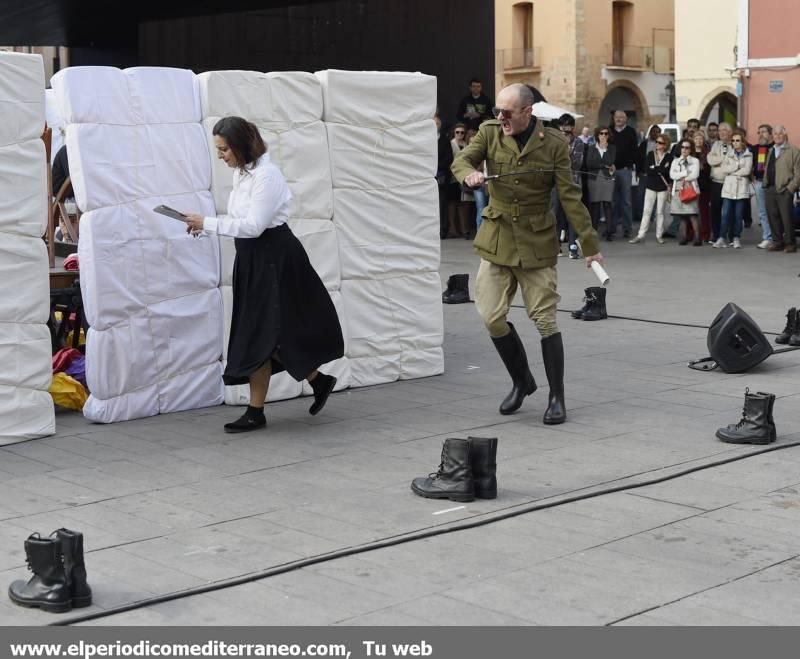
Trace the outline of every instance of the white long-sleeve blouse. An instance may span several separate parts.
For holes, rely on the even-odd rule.
[[[265,230],[287,223],[289,216],[289,207],[292,196],[283,174],[271,161],[268,154],[263,154],[253,165],[246,167],[243,173],[237,168],[234,173],[232,190],[229,197],[227,214],[223,216],[204,218],[203,229],[223,235],[241,238],[254,238],[260,236]]]

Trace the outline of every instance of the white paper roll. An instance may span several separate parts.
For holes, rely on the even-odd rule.
[[[602,286],[608,286],[611,280],[610,276],[608,274],[599,262],[593,261],[591,263],[591,267],[595,274],[598,278]]]

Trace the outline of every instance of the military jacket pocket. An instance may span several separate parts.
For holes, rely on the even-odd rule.
[[[495,154],[487,159],[487,167],[488,175],[493,175],[498,174],[509,173],[512,169],[514,165],[514,160],[513,156],[505,154]]]
[[[537,214],[530,217],[530,223],[533,234],[532,241],[534,251],[537,258],[544,260],[556,257],[560,251],[558,239],[555,228],[555,218],[551,210],[546,212]]]
[[[482,212],[482,216],[483,220],[474,241],[474,247],[490,254],[496,254],[497,250],[500,230],[499,221],[502,216],[501,212],[488,205]]]

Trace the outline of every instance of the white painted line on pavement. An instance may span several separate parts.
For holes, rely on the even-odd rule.
[[[459,506],[442,510],[435,512],[432,513],[432,515],[438,515],[463,509],[466,507],[462,505],[463,506]]]

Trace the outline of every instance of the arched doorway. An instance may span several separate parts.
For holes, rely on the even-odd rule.
[[[700,117],[701,125],[706,125],[710,122],[715,122],[717,123],[726,122],[733,126],[737,125],[737,100],[735,95],[731,91],[724,90],[714,94],[706,103]]]
[[[628,115],[628,124],[638,130],[638,124],[647,120],[647,113],[640,97],[635,91],[626,85],[617,84],[610,87],[598,111],[598,125],[610,125],[613,121],[613,112],[617,110],[624,110]],[[646,125],[641,128],[646,129]]]

